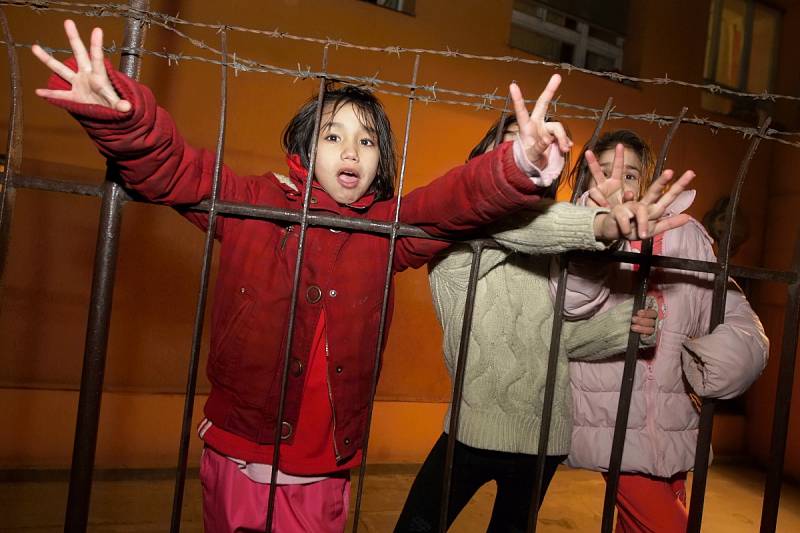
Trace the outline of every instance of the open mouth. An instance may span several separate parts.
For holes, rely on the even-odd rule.
[[[342,187],[349,188],[354,188],[358,185],[359,179],[359,175],[356,170],[348,169],[341,169],[337,176],[337,180]]]

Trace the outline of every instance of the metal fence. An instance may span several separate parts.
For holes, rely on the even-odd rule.
[[[360,47],[339,41],[322,40],[225,26],[192,23],[219,29],[219,50],[184,34],[194,45],[218,55],[220,59],[194,58],[221,65],[219,128],[211,198],[190,208],[209,215],[196,309],[173,502],[171,531],[179,532],[200,349],[217,216],[235,216],[300,224],[299,247],[294,273],[286,351],[283,355],[281,397],[276,420],[283,419],[291,346],[307,228],[317,226],[386,235],[389,252],[371,390],[374,399],[387,314],[395,241],[401,237],[432,238],[417,228],[399,223],[412,113],[416,100],[491,108],[504,96],[472,94],[433,86],[417,86],[417,74],[422,54],[430,53],[487,60],[516,61],[569,69],[574,68],[540,61],[477,56],[452,52],[387,48],[382,51],[416,54],[410,83],[404,84],[327,73],[327,60],[330,46]],[[380,92],[403,95],[408,100],[397,198],[391,223],[310,213],[309,204],[317,135],[314,139],[302,210],[298,211],[220,201],[218,194],[226,133],[227,92],[229,71],[254,70],[319,79],[319,103],[324,95],[326,80],[332,77],[348,82],[369,83]],[[97,197],[102,201],[93,278],[64,531],[85,531],[87,526],[111,309],[123,204],[134,200],[117,183],[110,172],[101,186],[24,175],[20,172],[22,157],[22,132],[21,81],[16,49],[30,45],[15,43],[3,11],[0,16],[10,67],[11,99],[6,163],[0,191],[0,268],[5,270],[16,189],[34,189]],[[798,146],[797,133],[769,129],[770,119],[764,120],[757,129],[723,124],[686,115],[686,108],[676,117],[651,114],[624,115],[613,110],[611,98],[602,110],[556,101],[552,114],[561,117],[596,120],[592,145],[608,119],[621,117],[671,124],[658,158],[655,176],[661,173],[671,142],[681,124],[699,124],[718,129],[732,129],[752,138],[734,183],[716,263],[652,255],[652,241],[646,241],[641,254],[618,252],[604,254],[608,261],[640,264],[634,308],[642,309],[651,267],[674,268],[713,274],[715,282],[710,329],[723,321],[728,276],[785,283],[788,291],[771,446],[761,521],[762,532],[776,531],[800,314],[800,239],[796,245],[792,265],[784,271],[730,265],[731,235],[741,191],[751,161],[762,139]],[[143,46],[147,25],[157,25],[180,33],[177,27],[190,22],[148,11],[148,0],[131,0],[128,6],[41,1],[1,1],[0,5],[76,13],[86,16],[127,16],[120,71],[138,79],[140,55],[150,53],[174,62],[188,57],[146,50]],[[323,47],[322,72],[290,71],[229,55],[226,44],[229,31],[244,31],[319,43]],[[569,259],[590,257],[584,252],[567,253],[562,263],[555,306],[533,497],[528,531],[536,531],[539,499],[549,435]],[[472,240],[473,259],[453,392],[441,521],[444,528],[453,464],[453,457],[481,251],[497,244],[487,240]],[[631,332],[627,349],[601,526],[603,533],[611,530],[640,335]],[[708,468],[714,401],[703,400],[689,515],[689,531],[700,532]],[[353,532],[358,529],[369,442],[364,445],[356,496]],[[587,74],[661,84],[675,83],[725,93],[725,89],[661,78],[654,81],[586,70]],[[282,424],[276,424],[273,465],[279,464]],[[273,519],[275,493],[271,491],[267,513],[268,529]],[[744,95],[758,99],[796,99],[786,95]],[[584,115],[560,115],[557,108],[581,110]],[[442,100],[436,93],[458,96],[462,100]],[[318,132],[322,106],[318,106],[314,129]],[[372,401],[365,434],[369,435]],[[276,482],[277,469],[273,469],[271,484]]]

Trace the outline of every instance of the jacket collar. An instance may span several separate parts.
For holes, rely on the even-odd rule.
[[[291,154],[286,157],[289,170],[289,177],[275,174],[279,186],[284,190],[287,197],[290,201],[302,202],[308,174],[308,170],[304,167],[298,154]],[[337,203],[322,187],[317,180],[312,180],[312,202],[311,209],[322,209],[340,213],[349,210],[354,210],[358,212],[363,212],[370,208],[375,202],[375,194],[370,192],[351,204],[345,205]]]

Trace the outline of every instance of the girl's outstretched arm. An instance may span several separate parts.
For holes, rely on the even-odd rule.
[[[63,25],[75,57],[63,63],[52,57],[39,46],[33,46],[33,54],[53,72],[46,89],[37,89],[36,94],[67,110],[79,121],[102,153],[118,171],[127,186],[152,201],[172,205],[191,205],[208,198],[210,194],[214,163],[214,154],[194,148],[184,141],[170,115],[157,105],[155,98],[150,90],[119,72],[103,57],[103,31],[98,28],[93,29],[88,53],[73,22],[68,19]],[[247,188],[243,180],[230,180],[233,175],[225,166],[222,176],[221,197],[233,196],[235,188]],[[204,228],[206,215],[191,214],[186,216]]]

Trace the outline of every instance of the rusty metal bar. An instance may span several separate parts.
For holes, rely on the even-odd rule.
[[[505,131],[505,122],[507,117],[509,113],[509,106],[511,99],[510,92],[506,97],[498,124],[498,127],[496,132],[493,146],[496,147],[501,143],[504,136]]]
[[[311,148],[309,156],[309,167],[305,185],[297,255],[295,263],[288,321],[286,343],[283,359],[279,405],[275,423],[274,446],[268,503],[266,527],[267,532],[271,532],[274,515],[277,476],[279,469],[280,447],[282,437],[283,421],[291,351],[291,347],[293,339],[301,272],[304,257],[306,233],[309,225],[308,218],[313,179],[315,168],[319,132],[321,123],[327,78],[323,75],[320,79]],[[329,46],[323,48],[322,67],[323,73],[327,71]]]
[[[6,149],[6,158],[2,171],[2,177],[0,183],[0,291],[2,291],[5,268],[10,244],[10,236],[15,200],[15,190],[13,186],[14,176],[20,173],[22,158],[23,119],[22,96],[22,83],[17,52],[4,10],[0,10],[0,23],[7,46],[10,76],[10,89],[11,103],[8,121],[8,127]]]
[[[108,338],[122,214],[123,190],[114,180],[115,176],[109,169],[104,186],[96,249],[82,373],[65,521],[65,531],[74,532],[85,531],[87,527],[100,412],[100,408],[108,343]],[[131,50],[142,46],[146,27],[143,22],[129,18],[126,24],[124,46]],[[132,52],[127,52],[121,57],[120,70],[132,78],[138,78],[139,66],[139,56]],[[149,0],[130,0],[130,6],[140,9],[147,9]]]
[[[442,483],[441,502],[438,532],[443,533],[448,529],[449,503],[450,490],[453,472],[454,452],[457,437],[463,386],[465,377],[470,335],[471,331],[481,255],[487,241],[482,240],[470,241],[473,254],[468,285],[455,375],[453,381],[453,392],[451,400],[450,415],[445,462],[445,469]]]
[[[560,268],[554,309],[544,394],[535,472],[533,493],[528,517],[527,532],[532,533],[536,531],[538,523],[539,503],[542,498],[545,465],[550,431],[552,408],[555,397],[555,385],[557,366],[557,361],[560,355],[561,336],[564,318],[564,307],[567,284],[569,256],[564,255]],[[589,145],[592,149],[596,143],[613,107],[613,98],[609,98],[595,126]],[[587,178],[587,168],[582,168],[579,173],[571,197],[571,202],[576,203],[581,194]]]
[[[56,180],[30,176],[14,176],[11,182],[13,188],[67,193],[79,195],[102,197],[102,185]],[[221,214],[267,220],[278,220],[299,223],[302,217],[302,211],[239,203],[217,201],[217,214]],[[353,219],[336,215],[329,215],[318,213],[309,213],[308,218],[309,225],[353,230],[381,234],[390,234],[394,225],[390,222],[367,219]],[[759,267],[731,265],[729,274],[736,277],[777,282],[789,284],[794,283],[798,276],[797,272],[773,270]],[[721,271],[719,263],[654,255],[651,261],[653,267],[681,269],[698,272],[717,273]],[[414,237],[455,242],[462,242],[429,235],[422,230],[410,225],[399,224],[398,237]],[[610,261],[638,264],[642,262],[640,255],[631,252],[618,251],[601,254]],[[570,259],[597,259],[599,253],[577,250],[566,253]],[[185,208],[189,210],[209,212],[209,202],[205,201]],[[125,201],[151,203],[123,193]]]
[[[227,53],[227,31],[223,30],[220,35],[222,58],[219,127],[213,172],[207,230],[205,240],[194,326],[188,371],[177,468],[173,497],[170,532],[175,533],[180,531],[190,434],[193,414],[203,329],[217,220],[216,206],[219,195],[219,186],[223,163],[227,116]]]
[[[395,245],[399,232],[400,209],[401,205],[407,159],[407,154],[410,137],[410,129],[415,92],[413,87],[409,94],[398,186],[394,217],[389,242],[389,250],[380,317],[370,392],[370,398],[363,443],[362,458],[359,470],[359,476],[353,524],[353,532],[357,533],[366,470],[369,439],[375,397],[379,375],[380,363],[385,332],[389,298],[394,268]],[[416,55],[412,75],[412,87],[416,86],[420,60],[420,55]]]
[[[16,176],[10,181],[15,189],[28,189],[98,197],[102,197],[102,185],[49,179],[30,176]],[[257,205],[217,201],[217,215],[221,214],[267,220],[279,220],[299,223],[302,217],[302,211]],[[381,234],[390,234],[394,226],[391,222],[368,219],[353,219],[336,215],[329,215],[318,213],[309,213],[308,218],[309,225],[353,230]],[[770,270],[765,268],[737,265],[731,265],[729,274],[736,277],[792,284],[798,277],[798,273],[791,271]],[[698,272],[717,273],[721,271],[719,263],[654,255],[651,261],[653,267],[681,269]],[[412,225],[399,224],[398,237],[414,237],[455,242],[464,242],[430,235]],[[638,264],[642,262],[640,255],[631,252],[618,251],[601,254],[610,261]],[[596,252],[576,250],[567,253],[570,259],[597,259],[600,254]],[[208,213],[210,203],[205,201],[183,209]],[[151,203],[137,198],[132,198],[123,192],[125,201]]]
[[[789,286],[785,314],[781,354],[775,400],[775,407],[773,416],[772,435],[763,502],[760,530],[763,533],[768,533],[776,531],[788,431],[798,340],[798,326],[800,322],[800,282],[795,282]],[[796,242],[792,266],[796,272],[800,272],[800,235]]]
[[[631,331],[629,335],[613,437],[611,455],[609,464],[601,526],[601,531],[605,533],[611,533],[613,528],[613,522],[626,433],[633,388],[640,338],[640,334]],[[634,300],[634,313],[644,307],[650,273],[653,242],[652,237],[643,241],[641,254],[643,261],[640,265],[637,277],[638,285]],[[673,122],[666,136],[656,163],[653,175],[653,181],[659,177],[664,166],[669,148],[679,126],[688,109],[684,107]]]
[[[709,332],[713,330],[724,321],[724,315],[727,292],[731,244],[736,212],[749,166],[760,143],[760,137],[756,136],[752,140],[739,168],[725,217],[725,229],[720,243],[718,261],[722,270],[715,276]],[[705,493],[710,455],[714,409],[714,399],[704,398],[701,406],[693,476],[687,531],[700,533]],[[772,120],[767,116],[758,130],[765,133]]]

